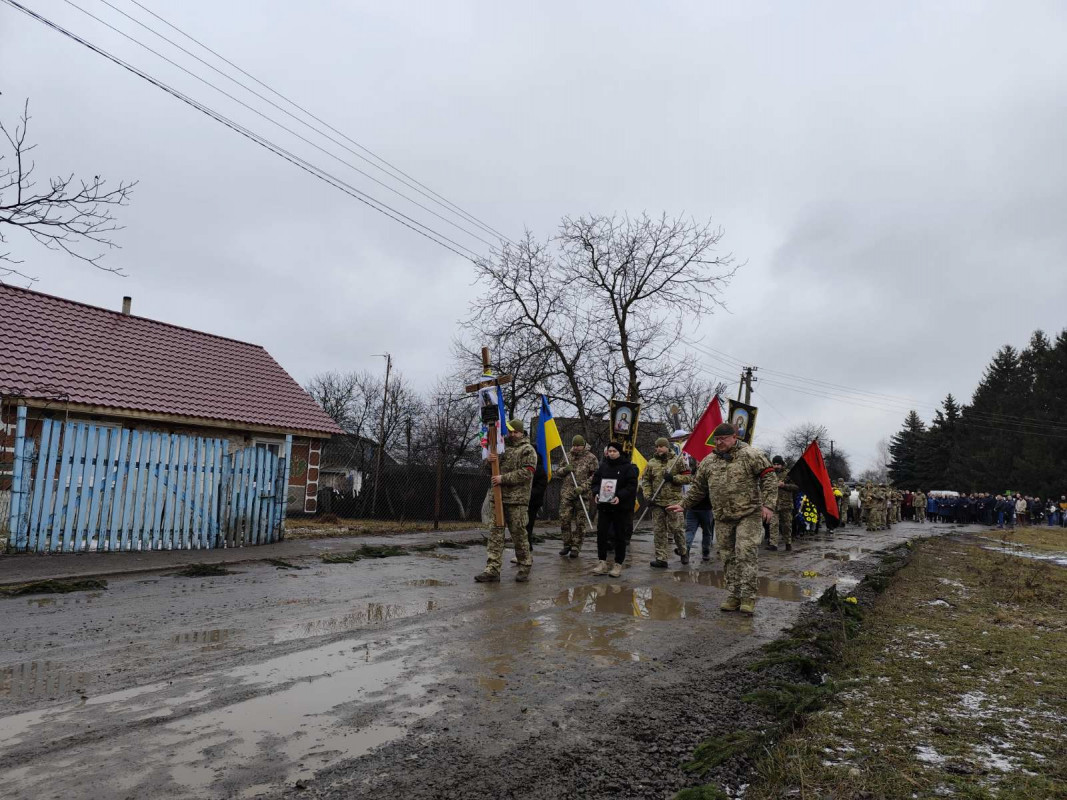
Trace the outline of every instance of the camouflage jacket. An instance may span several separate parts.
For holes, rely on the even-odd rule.
[[[912,503],[914,508],[922,508],[925,512],[927,497],[921,492],[917,492],[913,494]]]
[[[739,440],[732,449],[723,456],[714,452],[702,460],[692,480],[690,488],[682,503],[683,508],[691,509],[710,495],[713,509],[716,520],[733,521],[758,512],[762,505],[772,509],[776,507],[778,477],[766,456],[759,450]]]
[[[782,472],[775,472],[775,485],[777,488],[777,509],[792,511],[794,508],[795,494],[799,490],[799,486],[789,481],[787,471],[783,469]]]
[[[641,478],[640,486],[643,491],[646,502],[651,501],[653,505],[663,507],[681,502],[682,496],[681,486],[690,483],[692,477],[689,473],[688,460],[684,457],[679,458],[672,452],[663,456],[655,455],[648,461]],[[659,489],[654,501],[650,498]]]
[[[564,478],[561,488],[561,496],[570,497],[578,494],[587,495],[590,491],[591,479],[600,464],[595,455],[587,449],[584,454],[576,458],[572,456],[570,463],[553,470],[553,478],[558,476]],[[570,477],[572,472],[575,476],[573,481]],[[579,489],[575,490],[575,480]]]
[[[529,505],[533,476],[536,468],[537,454],[529,439],[524,437],[519,443],[513,445],[508,442],[504,453],[499,456],[502,498],[504,505]]]

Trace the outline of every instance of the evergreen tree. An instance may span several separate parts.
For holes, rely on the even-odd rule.
[[[942,408],[936,411],[934,419],[925,437],[924,447],[920,451],[917,466],[917,474],[924,490],[935,489],[950,489],[957,485],[959,468],[959,449],[958,438],[960,430],[960,407],[951,392],[943,401]]]
[[[896,486],[912,490],[920,488],[922,481],[920,475],[921,452],[926,444],[927,431],[925,425],[915,410],[911,410],[906,418],[902,430],[892,436],[889,445],[891,459],[889,467],[889,478]]]
[[[1054,345],[1042,331],[1036,331],[1020,357],[1020,364],[1029,387],[1029,396],[1024,419],[1018,421],[1023,431],[1019,451],[1015,458],[1013,473],[1014,484],[1022,490],[1046,498],[1051,494],[1062,494],[1067,457],[1067,423],[1063,418],[1067,405],[1067,331],[1062,332]]]
[[[1022,435],[1025,429],[1022,420],[1029,405],[1029,385],[1017,350],[1009,344],[998,350],[975,391],[971,404],[962,411],[958,442],[961,459],[957,476],[961,490],[972,491],[980,489],[999,492],[1016,486],[1015,461],[1022,451]]]

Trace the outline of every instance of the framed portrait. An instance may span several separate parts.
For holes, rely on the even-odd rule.
[[[627,450],[631,449],[636,438],[639,418],[640,404],[628,401],[611,399],[609,409],[609,438],[621,442],[627,446]]]
[[[729,401],[727,421],[733,425],[738,431],[738,438],[751,445],[755,426],[758,408],[732,399]]]

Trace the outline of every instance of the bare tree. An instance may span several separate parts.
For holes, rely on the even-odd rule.
[[[877,483],[888,483],[889,479],[889,467],[892,462],[892,456],[888,439],[883,437],[876,443],[876,452],[874,460],[869,471],[873,473],[877,478]]]
[[[347,373],[327,372],[314,376],[305,388],[333,419],[348,433],[377,443],[380,436],[382,404],[386,403],[384,444],[386,452],[398,459],[406,458],[413,445],[409,445],[409,430],[413,435],[424,406],[418,394],[401,373],[395,372],[390,379],[388,399],[384,396],[384,378],[365,371]],[[357,464],[361,468],[367,465]]]
[[[669,219],[665,214],[656,220],[643,213],[639,218],[596,216],[563,219],[557,241],[561,250],[561,271],[565,285],[586,289],[590,313],[594,312],[601,350],[617,368],[612,372],[626,379],[624,394],[655,404],[661,401],[664,390],[679,381],[680,360],[675,357],[679,343],[684,341],[684,322],[712,312],[721,305],[721,292],[735,272],[733,256],[714,253],[724,234],[720,227],[681,218]]]
[[[353,420],[354,408],[360,395],[359,377],[357,373],[339,373],[334,370],[318,374],[309,381],[304,388],[332,419],[345,431],[353,429]]]
[[[528,230],[516,245],[505,244],[494,258],[480,260],[476,266],[479,279],[490,288],[472,304],[471,313],[465,324],[484,340],[493,341],[498,349],[510,349],[517,359],[538,357],[545,350],[550,357],[550,366],[539,378],[552,393],[562,392],[586,427],[594,417],[587,404],[590,387],[584,375],[597,374],[596,349],[598,338],[582,301],[582,293],[564,283],[557,265],[547,246],[538,242]]]
[[[678,424],[683,430],[692,431],[712,400],[717,394],[720,398],[720,409],[725,417],[725,401],[727,386],[722,382],[695,379],[673,385],[667,394],[667,402],[662,404],[661,417],[667,421],[670,427],[674,427],[673,413],[671,409],[677,407]]]
[[[829,442],[829,433],[826,426],[812,422],[806,422],[791,428],[785,433],[782,444],[782,454],[786,461],[791,464],[800,458],[806,448],[817,438],[820,442],[821,449]]]
[[[10,154],[0,155],[0,247],[7,245],[10,231],[22,231],[49,249],[64,252],[105,271],[120,273],[121,269],[100,264],[105,252],[95,252],[101,248],[105,251],[117,247],[109,236],[120,228],[113,215],[114,207],[126,205],[135,182],[121,182],[114,188],[108,188],[104,179],[97,175],[90,179],[77,179],[73,174],[48,178],[48,186],[39,188],[34,175],[36,165],[29,155],[37,147],[26,143],[29,119],[27,100],[21,118],[12,129],[0,122],[0,128],[11,150]],[[37,280],[16,268],[23,261],[0,248],[0,279],[15,276],[31,281]]]

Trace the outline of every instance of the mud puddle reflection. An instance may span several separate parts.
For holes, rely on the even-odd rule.
[[[274,634],[274,642],[278,643],[370,627],[376,624],[409,617],[434,611],[437,607],[437,601],[431,599],[418,602],[399,604],[369,603],[344,615],[310,620],[286,625],[278,629]]]
[[[758,576],[757,581],[757,592],[759,596],[773,598],[790,602],[803,602],[812,598],[813,594],[812,590],[791,582],[781,581],[765,576]],[[682,570],[673,572],[673,579],[678,582],[692,583],[719,588],[725,588],[724,574],[720,571],[710,570],[705,571]]]
[[[687,603],[660,589],[647,587],[629,587],[617,584],[595,584],[566,589],[553,600],[554,606],[571,606],[583,613],[596,613],[619,614],[644,619],[661,621],[681,619],[699,615],[699,610],[693,603]]]
[[[19,699],[26,698],[40,698],[53,699],[72,693],[81,693],[89,683],[89,673],[68,671],[61,666],[48,661],[30,661],[0,670],[0,694]]]

